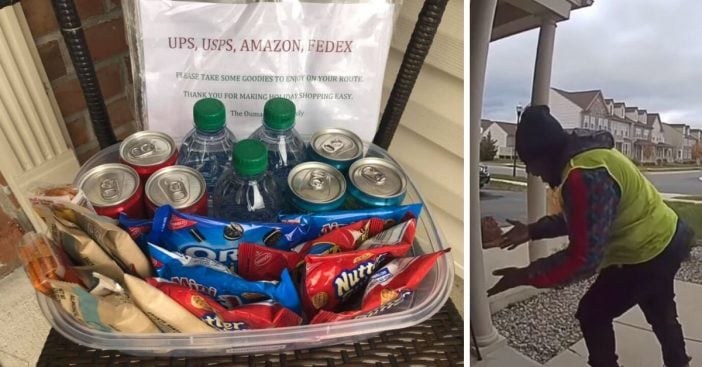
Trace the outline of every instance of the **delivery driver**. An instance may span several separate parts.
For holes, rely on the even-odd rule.
[[[661,345],[664,363],[668,367],[688,366],[690,358],[686,354],[681,326],[678,321],[674,296],[674,277],[682,261],[689,253],[689,245],[693,238],[693,232],[663,201],[659,193],[628,158],[613,148],[613,136],[607,132],[575,131],[568,134],[550,113],[548,106],[532,106],[524,111],[516,133],[516,150],[529,173],[539,177],[553,188],[560,188],[563,212],[557,215],[546,216],[529,225],[513,222],[514,227],[495,242],[486,244],[486,248],[499,247],[512,249],[527,241],[568,235],[570,244],[563,250],[533,262],[526,268],[503,268],[493,273],[502,277],[487,293],[493,295],[517,286],[528,285],[540,288],[555,287],[599,273],[595,281],[580,301],[576,314],[589,352],[589,365],[599,367],[618,366],[612,321],[635,305],[640,307]]]

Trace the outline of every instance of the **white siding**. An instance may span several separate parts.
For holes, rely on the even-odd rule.
[[[483,131],[482,136],[487,137],[489,132],[491,139],[496,140],[496,145],[498,149],[497,156],[511,156],[512,152],[512,148],[508,146],[508,135],[497,123],[493,123],[487,129]]]
[[[463,165],[464,161],[463,146],[464,109],[463,76],[463,35],[464,1],[449,1],[441,24],[412,93],[389,151],[400,163],[417,185],[452,251],[452,256],[456,264],[456,274],[463,277],[464,240],[463,191]],[[382,106],[385,105],[402,60],[403,54],[421,7],[421,2],[407,1],[403,4],[395,30],[385,75]]]
[[[582,117],[581,113],[582,109],[577,105],[557,92],[551,89],[549,99],[549,105],[551,113],[562,125],[565,128],[577,128],[582,127]]]

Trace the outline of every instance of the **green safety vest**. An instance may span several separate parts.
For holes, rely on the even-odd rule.
[[[610,229],[610,234],[599,270],[611,265],[638,264],[650,260],[662,252],[673,237],[678,219],[677,214],[668,206],[664,202],[661,196],[655,188],[634,164],[629,159],[616,149],[593,149],[576,155],[569,161],[564,170],[563,177],[564,183],[571,170],[578,168],[586,169],[605,168],[613,179],[618,183],[621,194],[620,199],[613,224]]]

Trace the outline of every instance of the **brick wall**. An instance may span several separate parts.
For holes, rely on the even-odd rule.
[[[113,128],[118,139],[123,138],[135,131],[135,126],[132,99],[132,90],[128,48],[126,43],[121,5],[119,0],[75,0],[76,5],[91,54]],[[97,152],[99,147],[93,132],[85,100],[56,20],[49,0],[22,0],[21,4],[62,114],[77,155],[81,163]]]

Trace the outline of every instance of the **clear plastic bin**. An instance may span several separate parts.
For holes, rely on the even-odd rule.
[[[367,339],[384,331],[408,327],[422,322],[438,312],[448,299],[454,277],[454,268],[452,256],[450,252],[441,257],[417,289],[410,302],[394,312],[369,318],[332,323],[283,328],[229,332],[215,332],[208,334],[136,334],[100,332],[80,325],[54,301],[41,293],[37,293],[40,308],[54,329],[73,342],[91,348],[115,350],[138,356],[204,356],[234,354],[266,353],[324,346]],[[447,245],[433,219],[429,209],[425,206],[418,220],[416,237],[413,249],[414,256],[446,249]],[[118,160],[116,145],[105,149],[86,162],[81,172],[101,163],[114,162]],[[372,144],[365,143],[366,156],[390,159],[401,167],[386,151]],[[405,203],[425,202],[410,179],[409,179]]]

